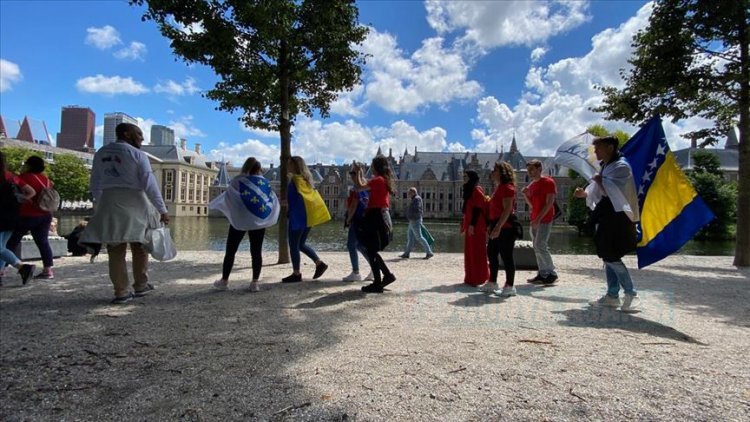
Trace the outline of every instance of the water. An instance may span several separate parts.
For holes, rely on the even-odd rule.
[[[228,222],[222,218],[190,217],[173,217],[169,225],[178,250],[204,250],[223,251],[228,228]],[[555,226],[550,237],[550,249],[553,254],[594,254],[593,238],[579,236],[575,228],[568,226]],[[313,229],[307,242],[318,251],[345,251],[347,232],[342,221],[331,221]],[[434,252],[463,252],[463,238],[459,232],[459,222],[427,221],[426,225],[435,239]],[[677,253],[691,255],[730,256],[734,254],[734,241],[714,241],[708,242],[690,241]],[[403,221],[395,221],[394,241],[388,246],[387,251],[399,252],[405,249],[407,223]],[[267,251],[277,250],[279,229],[275,226],[267,230],[263,248]],[[79,221],[80,217],[72,216],[62,216],[59,223],[59,234],[68,234]],[[414,253],[422,253],[421,246],[417,245]]]

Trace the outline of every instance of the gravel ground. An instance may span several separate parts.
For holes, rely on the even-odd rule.
[[[151,279],[157,291],[123,306],[110,305],[112,290],[107,276],[106,255],[92,265],[87,258],[67,258],[56,261],[56,280],[21,286],[18,277],[6,277],[0,295],[0,420],[197,420],[550,420],[750,420],[750,367],[746,358],[750,345],[750,272],[734,269],[730,257],[673,256],[644,270],[630,270],[644,302],[643,312],[632,314],[588,308],[587,301],[604,293],[602,264],[593,256],[555,256],[561,281],[549,288],[526,284],[530,271],[517,272],[519,297],[504,299],[485,295],[463,285],[463,260],[461,254],[440,254],[430,260],[396,258],[397,252],[384,253],[398,279],[385,294],[364,295],[359,284],[339,281],[350,271],[347,253],[321,253],[330,268],[321,280],[283,286],[278,281],[290,272],[290,265],[273,265],[276,255],[265,255],[261,293],[246,291],[251,272],[248,252],[240,252],[228,292],[210,290],[220,270],[222,252],[181,252],[175,261],[151,264]],[[302,273],[310,278],[313,266],[307,260]],[[625,264],[634,269],[634,258],[628,257]]]

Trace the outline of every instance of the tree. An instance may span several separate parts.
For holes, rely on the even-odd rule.
[[[714,143],[736,123],[739,129],[739,175],[737,203],[737,233],[734,266],[750,267],[750,0],[716,1],[686,0],[662,0],[655,3],[648,27],[635,34],[633,45],[634,53],[628,62],[633,66],[628,71],[620,70],[626,85],[622,90],[614,87],[599,87],[605,96],[604,104],[592,110],[605,113],[608,119],[624,120],[636,124],[642,124],[656,113],[671,117],[673,122],[695,116],[711,120],[714,126],[683,135],[705,145]]]
[[[79,200],[88,198],[89,192],[89,184],[90,174],[83,160],[71,154],[57,154],[48,172],[50,178],[53,182],[55,188],[60,195],[62,200]]]
[[[727,239],[732,237],[732,223],[736,217],[737,187],[735,183],[728,183],[724,181],[720,166],[719,158],[714,154],[704,150],[699,150],[691,157],[693,161],[693,169],[688,175],[698,194],[715,214],[716,218],[697,233],[695,237],[702,240],[713,239]]]
[[[9,147],[3,147],[3,152],[6,156],[6,159],[8,170],[16,174],[20,173],[24,162],[28,158],[33,155],[44,158],[40,152],[21,147],[7,146]]]
[[[364,62],[364,54],[353,48],[363,42],[368,29],[358,24],[358,9],[351,0],[271,0],[260,2],[244,0],[131,0],[131,4],[148,6],[142,20],[152,20],[157,23],[162,34],[170,40],[173,51],[187,63],[198,63],[212,67],[221,80],[203,95],[218,102],[218,110],[243,112],[240,120],[250,127],[279,131],[281,147],[280,162],[280,198],[286,198],[287,178],[287,163],[290,156],[291,129],[298,112],[312,118],[315,109],[323,118],[328,116],[330,104],[340,92],[349,90],[361,81],[361,66]],[[279,263],[289,263],[286,219],[279,220]],[[283,200],[281,215],[286,215],[287,203]]]

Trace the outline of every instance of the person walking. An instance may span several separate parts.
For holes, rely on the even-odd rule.
[[[531,160],[526,165],[528,177],[532,180],[530,184],[522,189],[523,195],[531,210],[530,219],[530,233],[538,267],[538,273],[527,281],[531,283],[553,284],[558,278],[548,244],[555,213],[554,207],[557,190],[555,180],[542,174],[542,162],[538,160]]]
[[[479,184],[479,176],[474,170],[468,170],[464,172],[463,199],[461,232],[464,236],[464,283],[473,286],[479,286],[487,281],[490,273],[488,264],[486,212],[488,201],[482,188]]]
[[[357,231],[357,227],[361,222],[369,200],[369,191],[358,191],[355,189],[351,189],[346,201],[347,211],[345,218],[345,226],[347,229],[347,248],[349,255],[352,268],[352,272],[341,280],[345,282],[363,281],[359,271],[359,266],[358,251],[367,259],[367,252],[364,247],[358,241],[356,235]],[[349,172],[350,179],[354,182],[357,175],[356,169],[358,166],[354,163]],[[363,280],[373,280],[373,275],[371,271]]]
[[[41,157],[31,156],[25,160],[22,173],[18,177],[21,181],[32,188],[36,194],[31,200],[22,202],[20,209],[20,216],[12,235],[6,244],[9,250],[17,250],[23,236],[30,232],[36,245],[40,252],[43,264],[43,270],[33,277],[36,279],[54,279],[53,264],[53,254],[49,242],[49,235],[53,217],[51,212],[43,210],[36,204],[35,200],[43,189],[52,187],[53,183],[43,174],[45,170],[45,162]]]
[[[418,241],[422,246],[426,254],[425,259],[429,259],[434,256],[431,248],[428,242],[422,234],[423,218],[423,201],[417,191],[416,187],[410,187],[408,191],[408,196],[410,200],[409,206],[407,207],[406,214],[408,220],[407,239],[406,248],[403,254],[400,255],[401,258],[409,258],[410,254],[415,242]]]
[[[225,249],[221,278],[213,283],[214,289],[222,291],[227,290],[229,277],[232,270],[236,254],[243,237],[247,233],[249,239],[252,265],[252,279],[249,285],[249,291],[254,292],[261,290],[258,285],[262,267],[262,248],[266,228],[276,224],[279,216],[280,208],[279,201],[268,180],[262,176],[261,164],[253,157],[249,157],[242,166],[241,173],[231,181],[227,190],[209,203],[209,208],[217,210],[223,213],[229,221],[229,226]]]
[[[142,131],[137,125],[122,122],[115,127],[117,141],[104,146],[95,153],[91,172],[90,187],[94,202],[94,214],[81,236],[79,243],[83,245],[107,245],[109,274],[114,288],[115,296],[111,303],[116,304],[124,304],[136,297],[143,297],[155,288],[149,283],[148,268],[148,253],[143,245],[146,241],[147,230],[158,228],[160,223],[168,224],[169,220],[168,212],[155,178],[147,155],[140,149],[143,139]],[[126,263],[126,253],[129,244],[131,250],[133,277],[133,292],[131,292]]]
[[[515,270],[513,251],[516,238],[516,233],[511,222],[515,207],[515,176],[514,171],[510,164],[504,161],[497,161],[491,173],[491,177],[496,187],[490,200],[489,207],[489,239],[487,247],[487,254],[489,262],[490,273],[488,282],[478,288],[482,291],[488,293],[494,293],[502,297],[516,296],[517,292],[514,286]],[[505,272],[505,283],[502,290],[498,289],[497,279],[499,270],[499,262],[498,255],[502,258]]]
[[[383,293],[385,287],[396,281],[396,277],[388,268],[379,252],[385,249],[392,239],[392,222],[389,211],[390,201],[390,196],[394,191],[393,185],[394,177],[386,157],[378,156],[372,159],[371,167],[372,177],[369,181],[365,181],[362,167],[357,168],[357,176],[355,180],[355,186],[358,191],[369,191],[369,201],[361,224],[357,225],[357,239],[366,249],[368,258],[373,274],[373,283],[362,287],[362,291],[366,293]]]
[[[328,267],[319,257],[314,249],[306,244],[307,239],[312,227],[330,220],[330,214],[318,191],[315,189],[311,173],[302,157],[294,156],[289,159],[288,166],[291,177],[287,190],[288,209],[288,239],[293,269],[293,273],[282,279],[282,283],[302,282],[302,277],[300,269],[301,261],[300,251],[314,261],[316,269],[312,278],[317,280],[324,274]]]
[[[632,170],[626,159],[619,151],[619,141],[614,137],[597,137],[592,141],[597,159],[601,161],[601,171],[593,177],[592,182],[585,189],[577,188],[573,194],[578,198],[586,198],[587,204],[593,211],[591,218],[596,226],[594,240],[597,256],[603,259],[607,285],[607,293],[600,298],[591,302],[591,306],[619,308],[624,312],[635,312],[640,305],[640,300],[628,270],[622,261],[623,256],[635,250],[637,245],[637,234],[635,224],[640,218],[639,205]],[[624,298],[621,303],[619,292],[622,287]]]
[[[2,285],[2,277],[5,273],[6,264],[16,268],[24,286],[33,275],[35,265],[23,263],[6,245],[20,219],[21,201],[28,201],[36,195],[34,189],[19,178],[6,169],[6,158],[4,153],[0,150],[0,274],[0,285]]]

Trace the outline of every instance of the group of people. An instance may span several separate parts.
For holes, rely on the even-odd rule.
[[[607,294],[589,303],[593,306],[617,307],[626,312],[635,311],[639,305],[639,299],[628,271],[622,260],[623,256],[635,250],[637,236],[635,224],[639,219],[637,196],[631,167],[619,150],[619,141],[613,137],[600,137],[593,140],[594,151],[601,164],[601,171],[585,189],[578,187],[574,193],[577,198],[587,198],[587,205],[593,210],[591,217],[596,229],[594,240],[597,254],[604,262],[607,285]],[[519,235],[515,201],[516,195],[514,170],[507,162],[498,161],[490,174],[495,187],[491,196],[486,196],[481,186],[478,174],[472,170],[464,171],[463,200],[461,232],[465,235],[464,246],[465,283],[477,287],[482,291],[504,297],[516,296],[515,279],[514,245]],[[554,179],[542,175],[542,162],[532,159],[526,166],[531,183],[522,189],[522,194],[530,209],[530,233],[539,272],[527,282],[546,285],[554,284],[558,278],[548,244],[555,213],[556,185]],[[498,282],[499,256],[502,260],[505,274],[505,284],[500,288]],[[619,295],[621,288],[625,294],[621,302]]]
[[[122,123],[116,127],[117,141],[104,146],[95,154],[91,177],[91,191],[95,205],[94,215],[80,232],[78,244],[95,249],[107,245],[109,274],[114,287],[114,304],[121,304],[149,293],[155,287],[149,283],[147,240],[149,231],[169,222],[169,215],[146,155],[140,148],[144,137],[137,125]],[[290,176],[286,197],[279,200],[261,171],[261,163],[252,157],[246,160],[239,175],[232,180],[227,190],[211,202],[210,207],[226,215],[229,225],[221,277],[212,284],[216,290],[227,290],[238,246],[247,232],[250,243],[252,270],[251,291],[258,291],[262,262],[262,247],[266,229],[277,223],[282,205],[288,205],[287,224],[292,273],[282,279],[282,283],[302,282],[301,253],[314,261],[313,280],[321,277],[329,267],[307,242],[312,228],[331,219],[321,196],[315,188],[311,173],[302,157],[294,156],[287,162]],[[465,235],[464,253],[465,283],[502,297],[516,297],[514,251],[515,241],[522,235],[515,210],[516,187],[515,172],[509,162],[497,161],[490,175],[495,188],[490,197],[484,194],[477,171],[466,170],[464,176],[461,232]],[[594,139],[595,154],[602,163],[601,172],[586,189],[576,189],[575,196],[587,199],[597,226],[595,240],[597,254],[604,260],[608,292],[591,304],[631,310],[637,306],[637,294],[621,257],[635,249],[635,223],[639,218],[632,171],[618,150],[616,138],[606,137]],[[353,187],[349,194],[344,224],[348,229],[347,244],[352,270],[343,282],[373,281],[361,289],[367,293],[380,293],[397,279],[380,254],[392,240],[393,228],[389,210],[391,197],[394,193],[394,176],[386,158],[378,155],[371,162],[371,178],[366,180],[363,167],[353,162],[349,174]],[[23,234],[30,230],[42,254],[44,269],[35,277],[52,278],[52,256],[46,236],[52,216],[34,208],[34,197],[38,189],[51,183],[43,174],[44,160],[31,156],[26,162],[26,171],[16,177],[5,170],[4,156],[2,160],[0,191],[2,198],[13,198],[13,207],[2,204],[3,216],[0,228],[0,259],[18,269],[24,283],[33,275],[34,265],[21,263],[10,251]],[[531,210],[530,233],[539,270],[529,283],[553,284],[558,278],[548,246],[555,205],[556,187],[553,179],[542,175],[542,163],[534,159],[526,164],[532,182],[521,191]],[[421,242],[428,260],[434,254],[423,234],[423,204],[415,187],[409,193],[407,247],[401,258],[408,258],[414,245]],[[125,260],[128,244],[132,253],[133,282],[131,291]],[[359,253],[371,268],[369,274],[363,277],[360,271]],[[506,279],[502,287],[497,283],[501,259]],[[619,297],[620,287],[625,291],[624,302]]]

